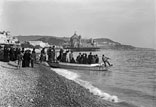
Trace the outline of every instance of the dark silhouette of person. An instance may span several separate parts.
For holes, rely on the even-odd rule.
[[[31,58],[30,50],[26,50],[23,57],[24,65],[23,67],[29,67]]]
[[[14,50],[12,46],[10,49],[10,60],[13,61],[14,59]]]
[[[76,59],[77,63],[81,64],[79,63],[81,63],[80,59],[81,61],[81,54],[80,52]]]
[[[88,56],[88,64],[91,64],[92,62],[93,56],[91,51],[90,54]]]
[[[25,50],[23,47],[21,52],[24,54]]]
[[[18,56],[17,54],[18,66],[17,68],[20,69],[22,65],[23,56],[22,52],[19,51]]]
[[[61,61],[63,56],[63,51],[65,50],[61,49],[60,48],[59,56],[57,58],[58,61]]]
[[[55,46],[53,46],[52,49],[52,62],[55,62],[56,58],[55,60],[55,54],[56,50],[55,52]]]
[[[47,51],[48,59],[49,63],[50,62],[52,61],[52,47],[49,47]]]
[[[107,63],[110,67],[111,66],[113,65],[109,63],[108,59],[111,59],[107,57],[105,57],[104,53],[102,56],[102,60],[104,63],[105,67],[107,67]]]
[[[16,46],[15,55],[15,60],[17,60],[17,57],[20,52],[20,48],[17,48]]]
[[[24,58],[25,50],[23,47],[21,52],[23,56],[22,65],[22,67],[25,67],[25,62]]]
[[[67,51],[64,53],[63,54],[61,61],[62,62],[68,62],[67,57],[67,55],[69,51]]]
[[[40,62],[46,61],[46,56],[45,49],[44,47],[41,51]]]
[[[36,55],[35,48],[33,48],[33,50],[31,54],[31,65],[32,69],[34,66],[34,62],[36,62]]]
[[[10,59],[9,57],[10,53],[9,55],[9,51],[8,47],[4,46],[4,62],[9,62],[9,58]]]
[[[95,57],[95,63],[99,63],[99,58],[97,54],[95,55],[96,59]]]
[[[83,64],[87,64],[87,59],[88,61],[87,56],[86,52],[83,56]]]

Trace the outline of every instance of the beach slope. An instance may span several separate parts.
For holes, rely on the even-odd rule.
[[[8,65],[7,63],[1,62],[0,63],[0,96],[0,106],[3,107],[133,107],[121,103],[117,104],[106,101],[99,98],[99,97],[92,94],[86,89],[78,84],[59,75],[50,69],[51,68],[41,64],[35,65],[35,67],[33,68],[22,68],[19,70],[14,66]]]

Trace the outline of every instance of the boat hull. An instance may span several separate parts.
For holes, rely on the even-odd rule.
[[[108,67],[104,67],[103,64],[80,64],[70,63],[56,62],[50,62],[49,65],[54,68],[62,68],[67,69],[82,70],[97,71],[106,71],[110,68]]]

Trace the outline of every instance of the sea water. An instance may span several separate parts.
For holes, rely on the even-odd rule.
[[[131,51],[111,50],[100,50],[102,51],[92,52],[92,54],[98,54],[101,63],[101,56],[104,54],[110,58],[110,62],[113,63],[113,67],[112,67],[107,71],[102,71],[104,72],[99,71],[75,70],[55,69],[56,72],[61,75],[61,74],[67,78],[75,81],[86,88],[88,88],[93,94],[97,95],[105,100],[116,102],[124,101],[138,106],[141,107],[156,107],[156,51],[144,50]],[[74,53],[75,58],[78,54],[79,53]],[[80,52],[83,53],[85,52]]]

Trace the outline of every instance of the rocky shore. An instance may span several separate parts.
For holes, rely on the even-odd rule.
[[[129,107],[131,106],[126,106],[122,103],[117,104],[102,100],[99,97],[92,94],[86,89],[78,84],[61,76],[50,70],[50,69],[51,68],[41,64],[37,64],[34,68],[24,68],[18,69],[14,66],[8,65],[8,63],[0,62],[0,107]]]

